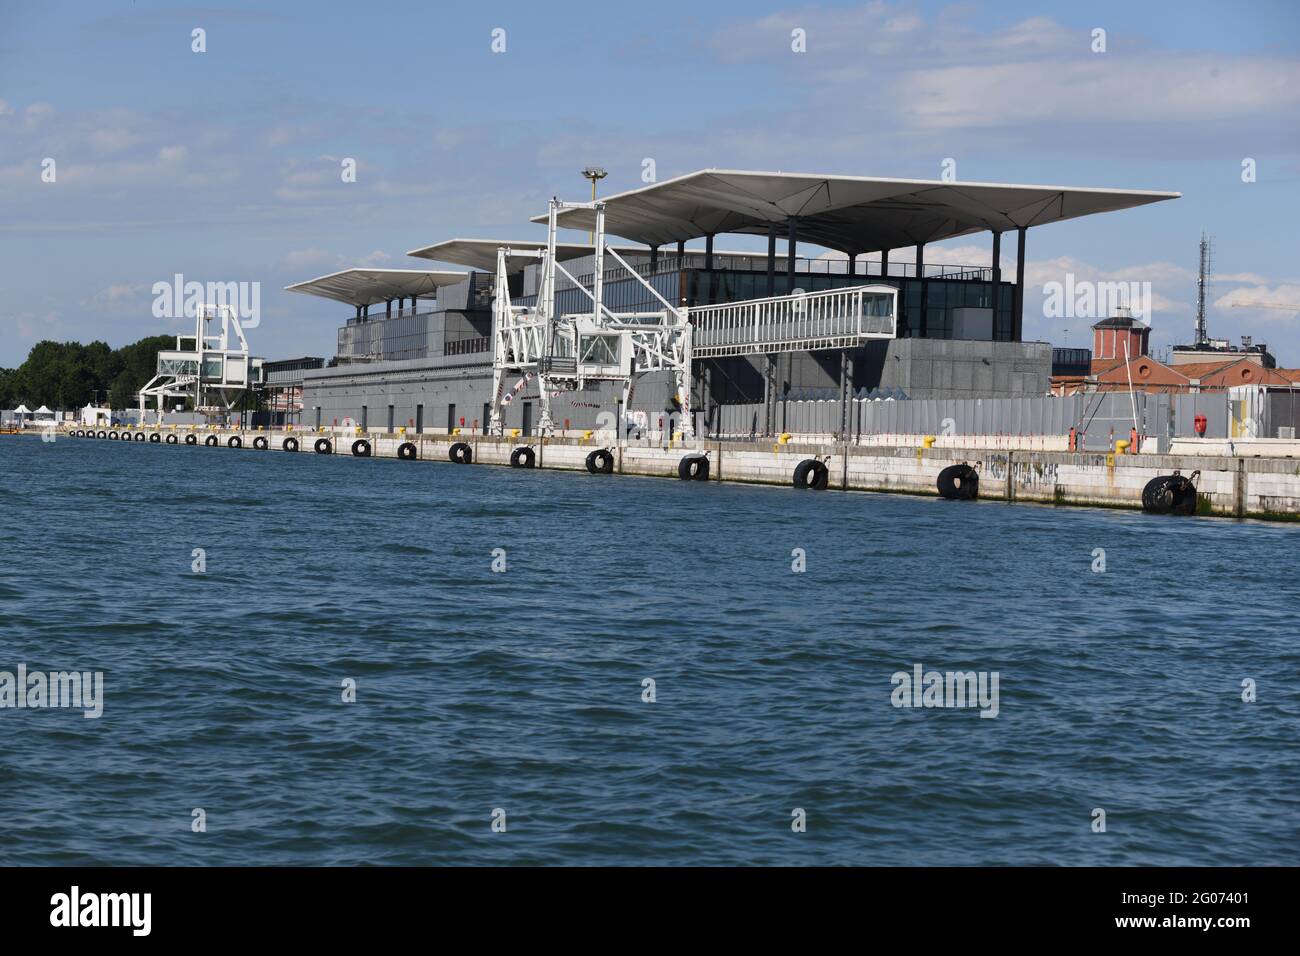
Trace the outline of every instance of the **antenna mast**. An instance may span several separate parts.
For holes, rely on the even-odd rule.
[[[1197,300],[1195,334],[1194,344],[1199,347],[1208,344],[1208,336],[1206,322],[1206,301],[1207,291],[1212,280],[1213,266],[1213,239],[1203,229],[1199,247],[1199,263],[1197,285]]]

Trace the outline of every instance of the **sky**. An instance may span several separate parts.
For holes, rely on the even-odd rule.
[[[1065,280],[1150,282],[1155,350],[1192,339],[1198,240],[1203,229],[1215,239],[1215,276],[1207,317],[1211,336],[1267,342],[1283,365],[1300,366],[1300,311],[1234,305],[1260,302],[1300,309],[1300,4],[1289,2],[930,3],[926,2],[786,3],[757,0],[633,3],[310,3],[0,0],[0,366],[13,368],[39,339],[106,341],[115,348],[146,335],[184,333],[185,320],[154,317],[154,284],[173,280],[260,283],[261,321],[248,333],[253,352],[269,359],[333,354],[348,306],[282,290],[285,285],[348,267],[432,268],[404,252],[451,237],[544,238],[544,228],[527,222],[550,198],[589,199],[583,166],[607,167],[606,195],[640,185],[649,159],[659,181],[706,167],[932,179],[952,160],[957,180],[1171,190],[1178,200],[1030,229],[1027,245],[1025,338],[1089,346],[1088,320],[1047,316],[1045,287]],[[927,247],[927,262],[988,264],[992,245],[986,233]],[[764,239],[728,236],[719,248],[761,248]],[[1005,274],[1014,272],[1015,242],[1003,242]],[[357,163],[354,183],[340,174],[345,159]],[[195,52],[194,30],[202,29],[205,51]]]

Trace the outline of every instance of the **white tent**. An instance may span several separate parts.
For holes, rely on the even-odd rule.
[[[17,408],[13,410],[15,415],[27,415],[32,413],[24,404],[20,404]]]
[[[39,416],[41,415],[54,416],[55,413],[45,405],[41,405],[37,410],[31,414]]]

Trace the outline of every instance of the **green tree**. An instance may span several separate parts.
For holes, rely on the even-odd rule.
[[[174,336],[151,336],[116,350],[99,340],[84,346],[77,342],[62,343],[46,340],[37,343],[17,370],[6,370],[0,378],[0,404],[10,407],[22,402],[34,408],[44,404],[56,409],[74,409],[98,399],[108,399],[111,406],[118,410],[136,406],[136,392],[155,374],[157,354],[160,350],[174,347]]]

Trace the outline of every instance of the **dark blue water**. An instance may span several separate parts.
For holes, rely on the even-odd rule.
[[[85,864],[729,864],[1291,864],[1300,838],[1297,527],[1092,510],[725,485],[71,439],[0,438],[0,669],[104,671],[104,715],[95,721],[74,710],[0,710],[0,863]],[[1000,715],[982,720],[975,709],[895,709],[890,675],[914,665],[1000,672]],[[807,573],[791,573],[792,548],[806,549]],[[1106,549],[1107,573],[1091,573],[1093,548]],[[192,573],[192,549],[206,549],[207,573]],[[1242,679],[1257,681],[1258,702],[1241,701]],[[807,832],[791,832],[792,809],[806,810]],[[207,832],[191,832],[193,808],[206,810]],[[1094,807],[1106,810],[1106,833],[1091,833]],[[490,570],[494,548],[506,549],[507,572]],[[345,678],[356,679],[357,702],[341,702]],[[642,702],[642,679],[654,678],[657,701]],[[493,809],[506,811],[506,833],[491,831]]]

